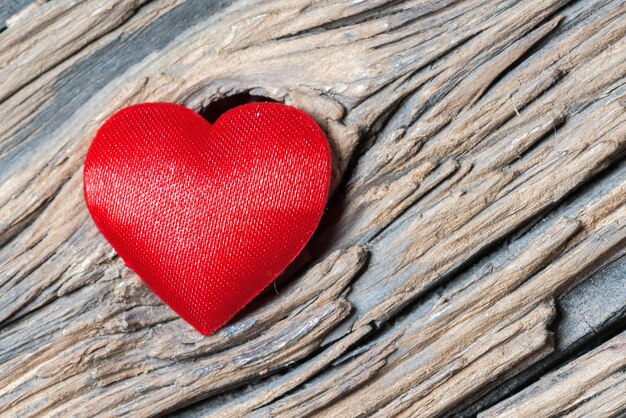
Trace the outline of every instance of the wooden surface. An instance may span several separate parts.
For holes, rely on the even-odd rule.
[[[0,416],[152,416],[157,415],[234,417],[481,416],[622,416],[626,411],[625,358],[626,268],[626,2],[613,0],[411,0],[325,1],[303,0],[100,0],[6,1],[0,8],[0,108],[0,386]],[[121,107],[144,101],[174,101],[209,115],[222,106],[219,100],[243,93],[291,104],[313,115],[327,133],[333,150],[334,192],[320,229],[294,267],[230,324],[211,337],[202,337],[163,305],[120,260],[96,230],[83,204],[82,165],[87,147],[100,123]]]

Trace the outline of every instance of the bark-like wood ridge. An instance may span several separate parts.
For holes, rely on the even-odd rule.
[[[569,417],[602,416],[615,416],[626,409],[626,397],[624,396],[626,383],[626,333],[622,333],[598,348],[543,378],[538,382],[517,395],[497,405],[479,416],[482,417],[502,417],[535,416],[562,413]]]
[[[54,0],[0,4],[0,18],[13,14],[0,29],[0,319],[0,416],[150,416],[169,413],[184,416],[376,417],[495,416],[620,416],[626,409],[624,316],[626,307],[626,8],[624,0],[370,0],[233,0]],[[121,261],[93,226],[82,197],[82,163],[97,126],[122,107],[145,101],[173,101],[199,111],[238,93],[264,96],[311,113],[327,133],[334,154],[333,194],[320,229],[295,267],[226,327],[211,337],[200,336],[157,299]]]

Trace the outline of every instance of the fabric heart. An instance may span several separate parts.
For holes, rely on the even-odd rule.
[[[302,250],[318,225],[328,196],[331,171],[331,160],[328,143],[322,131],[312,118],[295,108],[273,103],[255,103],[235,108],[222,115],[213,126],[195,112],[179,105],[163,103],[147,103],[129,107],[114,114],[99,130],[87,154],[84,171],[84,191],[88,208],[97,226],[120,256],[164,302],[201,333],[207,335],[222,326],[276,278]]]

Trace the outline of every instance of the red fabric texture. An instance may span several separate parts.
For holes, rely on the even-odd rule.
[[[97,226],[123,260],[164,302],[201,333],[207,335],[221,327],[277,277],[302,250],[318,225],[328,197],[331,172],[331,160],[328,143],[322,131],[312,118],[295,108],[275,103],[258,103],[240,106],[227,112],[212,126],[195,112],[179,105],[164,103],[145,103],[126,108],[113,115],[99,130],[88,152],[84,169],[84,191],[88,208]]]

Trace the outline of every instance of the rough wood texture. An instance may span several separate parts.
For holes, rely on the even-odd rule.
[[[626,406],[603,399],[626,398],[618,370],[623,370],[623,336],[576,359],[624,327],[626,295],[626,5],[623,1],[508,0],[234,1],[169,0],[57,0],[34,3],[10,18],[0,36],[0,308],[0,416],[149,416],[177,411],[181,416],[389,416],[500,415],[536,406],[533,395],[550,411],[566,411],[577,416],[606,405],[606,416],[619,415]],[[301,108],[315,117],[330,138],[334,161],[334,193],[321,228],[295,267],[225,328],[211,337],[201,337],[152,295],[106,244],[89,218],[82,199],[82,162],[97,126],[120,107],[144,101],[171,101],[201,111],[220,99],[239,93],[260,95]],[[546,370],[564,364],[587,380],[576,381],[581,391],[603,395],[583,402],[568,379],[539,383],[489,409]],[[17,3],[0,5],[4,17]]]
[[[478,417],[484,418],[493,417],[517,417],[561,414],[568,417],[583,417],[587,416],[604,417],[616,416],[626,409],[626,373],[626,332],[612,339],[600,347],[568,364],[554,372],[547,375],[538,382],[517,395],[495,406]]]

